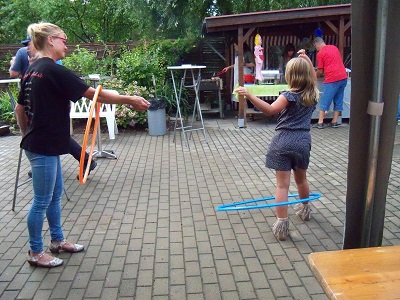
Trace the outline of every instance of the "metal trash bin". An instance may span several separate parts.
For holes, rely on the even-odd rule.
[[[152,136],[167,135],[166,116],[166,110],[165,110],[167,102],[164,98],[151,98],[147,101],[151,102],[147,112],[148,117],[148,121],[149,135]]]

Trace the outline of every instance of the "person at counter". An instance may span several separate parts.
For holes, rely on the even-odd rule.
[[[243,57],[244,63],[243,68],[244,74],[251,74],[253,73],[253,69],[255,66],[255,61],[253,52],[252,52],[247,44],[248,43],[243,43]],[[235,73],[238,66],[238,45],[235,41],[234,45],[235,53],[235,63],[231,65],[226,67],[221,71],[225,72],[233,68],[234,68]]]
[[[319,119],[316,128],[323,129],[328,126],[324,124],[325,112],[328,111],[333,100],[334,108],[333,118],[329,126],[336,128],[341,124],[337,123],[338,118],[343,110],[344,91],[347,84],[347,75],[343,60],[337,47],[333,45],[326,45],[324,41],[321,37],[316,37],[314,40],[314,46],[318,52],[316,57],[317,61],[317,72],[316,70],[317,77],[325,76],[323,86],[319,107]]]
[[[279,70],[281,74],[282,72],[282,83],[287,84],[286,80],[285,79],[286,66],[289,61],[293,58],[296,57],[295,47],[292,43],[288,43],[285,47],[281,56],[279,60]]]
[[[244,75],[253,73],[253,69],[255,66],[255,60],[254,55],[247,43],[243,43],[243,62],[244,60],[243,69],[243,73]],[[238,69],[239,64],[238,59],[238,43],[236,42],[234,43],[235,55],[235,60],[234,64],[231,65],[226,67],[222,70],[222,73],[224,73],[231,69],[234,69],[234,74],[233,89],[238,85],[239,81],[239,67]],[[238,101],[234,95],[232,95],[232,101],[236,102]]]

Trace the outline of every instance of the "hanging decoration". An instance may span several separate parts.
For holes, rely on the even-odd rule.
[[[262,68],[264,60],[264,50],[261,45],[262,43],[261,36],[258,34],[256,34],[254,44],[255,44],[254,49],[255,62],[256,66],[255,69],[256,73],[255,75],[256,80],[261,81],[263,80],[263,77],[261,73]]]
[[[319,26],[315,29],[314,33],[315,37],[322,37],[323,33],[323,31]]]

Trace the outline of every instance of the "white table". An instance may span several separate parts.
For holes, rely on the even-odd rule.
[[[175,139],[176,130],[181,130],[185,145],[188,146],[186,135],[186,132],[189,132],[198,130],[202,130],[207,143],[207,138],[199,100],[199,88],[201,80],[201,70],[207,67],[202,65],[196,65],[184,64],[180,66],[171,66],[167,67],[171,72],[172,82],[173,80],[174,91],[177,107],[174,130],[174,143]],[[192,118],[189,125],[185,126],[183,120],[180,106],[182,93],[183,88],[193,88],[195,95],[195,100]],[[180,81],[179,91],[175,80],[174,71],[183,71],[183,74]],[[200,119],[201,127],[196,128],[192,127],[196,116]],[[191,83],[187,85],[185,81],[188,70],[191,76]],[[180,121],[180,126],[177,125],[179,119]],[[197,78],[195,73],[197,69]]]

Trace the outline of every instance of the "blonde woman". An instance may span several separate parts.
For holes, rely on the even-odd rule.
[[[300,57],[291,59],[287,64],[285,77],[289,87],[288,91],[283,92],[271,105],[267,103],[252,94],[244,87],[240,87],[235,91],[240,95],[244,95],[255,106],[262,112],[267,115],[272,115],[279,114],[276,129],[276,133],[271,142],[266,157],[266,167],[276,170],[276,178],[277,188],[275,198],[277,203],[288,201],[288,194],[290,183],[291,170],[293,170],[294,178],[297,186],[299,197],[303,199],[308,198],[310,191],[308,182],[306,176],[306,172],[308,167],[311,147],[311,141],[310,126],[312,113],[315,109],[319,93],[316,87],[316,75],[311,62],[303,49],[298,52]],[[273,229],[274,235],[280,240],[286,240],[289,235],[288,206],[276,206],[277,220],[274,224]],[[311,214],[311,208],[309,203],[301,203],[296,206],[297,214],[304,220],[309,221]]]
[[[89,86],[69,69],[55,63],[56,61],[65,58],[67,37],[62,29],[52,23],[36,23],[28,26],[28,33],[34,46],[38,52],[39,58],[32,63],[21,79],[21,88],[16,109],[19,126],[23,135],[21,145],[31,165],[34,195],[33,202],[27,217],[29,236],[30,249],[28,253],[28,261],[30,265],[49,268],[61,265],[63,261],[44,252],[42,233],[44,219],[46,215],[50,229],[51,241],[49,249],[53,253],[64,251],[72,253],[84,250],[84,245],[75,244],[65,239],[61,225],[61,201],[63,186],[60,155],[69,153],[70,142],[69,127],[69,101],[76,101],[83,96],[90,99],[94,97],[95,89]],[[102,91],[99,96],[98,101],[105,103],[127,104],[139,111],[146,111],[150,104],[143,97],[119,95],[106,91]]]

